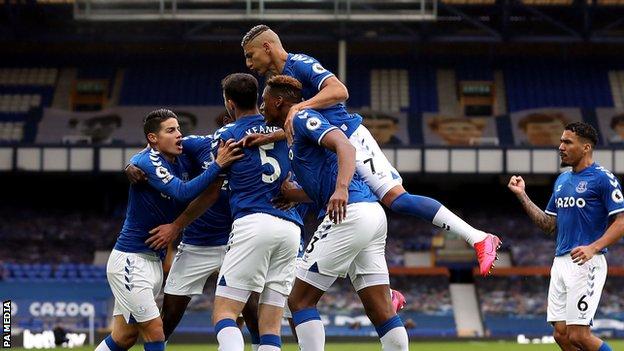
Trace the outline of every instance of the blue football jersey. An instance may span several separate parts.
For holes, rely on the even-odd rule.
[[[190,164],[184,155],[177,157],[174,163],[170,163],[157,151],[147,147],[131,159],[131,163],[140,168],[147,176],[147,183],[130,185],[126,217],[123,226],[116,243],[115,249],[125,252],[153,252],[145,242],[149,235],[150,230],[160,225],[171,223],[184,209],[188,203],[197,196],[215,180],[221,170],[216,164],[210,166],[208,170],[191,181],[186,182],[189,178],[188,169]],[[164,253],[161,249],[160,254]]]
[[[324,216],[328,201],[335,190],[336,180],[338,173],[338,159],[335,153],[321,146],[321,140],[327,133],[338,128],[329,123],[322,114],[314,110],[308,109],[299,112],[293,120],[294,139],[290,155],[293,170],[299,184],[313,201],[316,208],[320,211],[319,216]],[[356,173],[349,186],[349,196],[348,203],[367,202],[376,202],[377,198]]]
[[[624,199],[620,185],[616,177],[609,171],[594,163],[578,173],[567,171],[559,175],[555,183],[552,195],[545,211],[548,215],[557,216],[557,239],[556,256],[564,255],[570,252],[574,247],[587,245],[595,241],[603,235],[607,228],[610,216],[624,211]]]
[[[295,78],[301,82],[303,87],[302,92],[303,98],[307,100],[313,97],[319,92],[324,81],[328,78],[335,75],[323,67],[316,59],[304,54],[288,54],[288,56],[282,74],[290,76]],[[349,114],[346,109],[344,103],[339,104],[323,109],[318,110],[331,124],[338,127],[349,137],[355,131],[362,121],[362,117],[357,114]]]
[[[230,204],[233,220],[255,213],[266,213],[302,225],[302,219],[294,208],[287,211],[275,209],[270,201],[279,194],[281,185],[290,170],[290,163],[288,159],[288,150],[285,140],[257,147],[244,148],[244,157],[231,165],[226,171],[230,192]],[[250,134],[259,133],[267,134],[275,131],[279,128],[267,126],[261,114],[241,118],[221,128],[215,132],[212,151],[216,154],[220,140],[226,141],[230,139],[238,141]]]
[[[227,244],[232,223],[229,201],[229,195],[227,189],[227,180],[223,185],[217,202],[212,206],[201,216],[194,221],[183,231],[182,242],[187,244],[199,246],[219,246]],[[189,173],[192,178],[196,176],[209,167],[215,160],[211,151],[212,136],[201,136],[191,135],[184,138],[182,144],[183,152],[188,158],[191,165]]]

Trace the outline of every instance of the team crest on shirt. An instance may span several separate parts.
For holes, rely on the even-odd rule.
[[[580,181],[577,186],[576,188],[576,192],[579,193],[584,193],[587,189],[587,181]]]
[[[314,117],[310,118],[306,121],[306,127],[311,131],[313,131],[317,129],[321,126],[321,122],[318,118]]]

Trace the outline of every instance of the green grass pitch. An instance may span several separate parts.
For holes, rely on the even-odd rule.
[[[520,345],[515,342],[505,341],[459,341],[457,342],[416,342],[410,343],[410,350],[417,351],[548,351],[554,351],[559,350],[556,344],[528,345]],[[328,351],[377,351],[381,350],[381,344],[373,342],[367,342],[363,343],[328,343],[325,349]],[[183,344],[172,344],[167,347],[166,351],[206,351],[217,350],[216,344],[195,344],[191,345]],[[609,343],[613,350],[624,350],[624,340],[610,340]],[[292,343],[288,343],[283,346],[282,350],[287,351],[298,351],[298,346]],[[80,347],[72,350],[79,351],[92,351],[93,349],[89,347]],[[144,349],[140,344],[130,350],[137,351]],[[12,350],[21,351],[25,350],[17,347]],[[246,345],[246,351],[250,351],[249,345]]]

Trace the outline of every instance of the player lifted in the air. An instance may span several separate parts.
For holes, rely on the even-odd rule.
[[[161,224],[169,223],[184,210],[185,206],[213,183],[222,169],[241,156],[234,156],[239,150],[231,140],[222,148],[214,163],[193,180],[188,181],[188,164],[185,158],[180,156],[182,152],[182,137],[176,115],[170,110],[161,109],[150,112],[144,120],[144,131],[149,147],[134,156],[133,161],[147,176],[147,183],[131,185],[125,222],[107,264],[107,277],[115,298],[112,333],[97,346],[96,351],[113,351],[126,350],[133,346],[140,334],[144,342],[144,349],[150,351],[159,351],[165,349],[163,326],[155,299],[161,288],[163,275],[161,261],[163,250],[153,250],[145,243],[151,229]]]
[[[385,245],[387,230],[386,216],[376,197],[355,172],[355,149],[341,130],[330,124],[323,115],[312,109],[303,109],[296,114],[293,121],[294,139],[289,154],[293,170],[302,189],[284,184],[282,195],[289,200],[297,202],[313,201],[324,219],[311,239],[297,268],[297,278],[288,301],[297,333],[301,350],[319,351],[324,349],[325,336],[322,322],[316,306],[319,300],[338,277],[349,277],[378,333],[384,350],[389,351],[407,350],[409,345],[407,333],[399,316],[397,316],[389,295],[389,277],[385,257]],[[265,118],[271,124],[283,127],[291,107],[302,100],[301,83],[289,76],[278,75],[269,79],[263,94]]]
[[[402,185],[402,179],[399,173],[390,163],[366,127],[361,124],[363,118],[357,114],[348,114],[344,104],[348,97],[348,92],[343,83],[315,59],[305,54],[293,54],[285,51],[277,34],[264,24],[253,27],[244,37],[242,43],[247,67],[256,73],[268,77],[279,74],[288,75],[301,81],[304,101],[294,104],[289,112],[283,131],[265,137],[259,136],[250,143],[256,145],[281,139],[285,137],[292,138],[292,126],[295,114],[306,108],[316,109],[331,124],[339,128],[347,137],[356,150],[356,171],[386,207],[398,213],[416,216],[463,238],[475,249],[481,275],[488,275],[496,258],[496,251],[500,244],[499,238],[494,235],[475,229],[450,211],[435,199],[408,193]]]
[[[548,234],[556,235],[557,245],[551,274],[548,298],[547,320],[554,325],[554,338],[563,351],[611,351],[609,345],[591,333],[590,329],[607,276],[607,266],[605,255],[608,246],[618,241],[624,234],[624,197],[618,180],[612,173],[593,161],[592,154],[598,139],[596,130],[586,123],[576,122],[567,125],[562,135],[559,149],[562,167],[571,166],[572,170],[561,173],[555,182],[552,195],[544,212],[530,200],[525,191],[525,183],[521,176],[512,176],[508,185],[511,191],[517,196],[523,207],[535,224]]]

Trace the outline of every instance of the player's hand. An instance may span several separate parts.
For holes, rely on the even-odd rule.
[[[286,194],[289,190],[299,189],[298,184],[294,181],[291,180],[292,176],[292,172],[289,171],[289,172],[286,177],[282,183],[280,187],[280,191],[282,194]]]
[[[275,208],[286,211],[296,206],[297,204],[296,202],[292,202],[287,199],[282,195],[281,194],[270,200],[272,204]]]
[[[519,195],[525,192],[525,188],[526,186],[524,181],[522,177],[520,176],[512,176],[508,184],[508,187],[514,194]]]
[[[145,173],[139,168],[131,164],[129,164],[124,170],[124,172],[126,176],[132,185],[133,184],[142,183],[147,181],[147,177]]]
[[[157,250],[162,249],[166,247],[177,238],[182,229],[177,225],[173,223],[161,225],[149,231],[150,237],[144,242],[152,249]]]
[[[348,201],[348,189],[342,187],[336,189],[330,198],[328,202],[327,209],[327,213],[329,214],[330,220],[337,224],[341,223],[346,217],[346,209]]]
[[[292,145],[294,137],[294,133],[293,122],[294,116],[301,110],[298,104],[295,104],[290,108],[284,124],[284,130],[285,132],[288,145]]]
[[[246,148],[251,147],[256,147],[268,144],[272,142],[274,142],[273,141],[269,134],[254,133],[248,135],[241,140],[242,143],[242,147]]]
[[[244,156],[241,146],[241,142],[234,142],[234,139],[230,139],[225,142],[222,139],[220,142],[219,147],[215,161],[221,168],[226,168],[234,162],[240,159]]]
[[[581,246],[574,248],[571,252],[571,257],[574,263],[577,263],[578,265],[582,265],[586,262],[590,260],[597,252],[597,251],[594,247],[587,245],[589,246]]]

